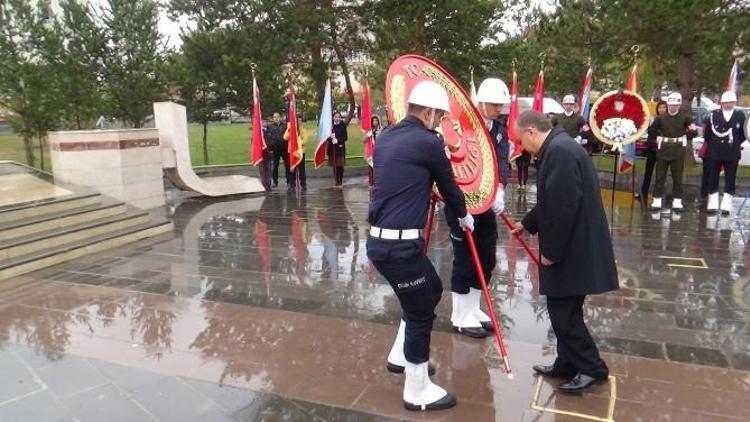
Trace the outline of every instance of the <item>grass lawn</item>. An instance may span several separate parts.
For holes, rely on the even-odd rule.
[[[245,164],[249,163],[249,140],[250,136],[249,125],[245,124],[235,124],[213,123],[208,126],[208,156],[210,165]],[[0,160],[9,160],[26,163],[22,140],[19,135],[0,135]],[[205,165],[202,144],[202,124],[189,124],[189,139],[192,163],[195,166]],[[347,157],[361,157],[363,153],[363,135],[358,125],[351,124],[348,129],[349,137],[347,144]],[[317,124],[313,122],[307,122],[303,124],[303,129],[307,135],[307,141],[305,145],[306,156],[307,160],[313,160],[317,139]],[[347,164],[351,166],[363,166],[366,162],[361,158],[349,158]],[[44,170],[51,171],[49,152],[45,150],[45,157]],[[35,140],[35,165],[38,169],[40,164],[39,149]]]
[[[209,164],[213,165],[222,164],[246,164],[249,160],[249,141],[250,135],[249,124],[233,124],[213,123],[208,126],[208,152]],[[202,146],[202,124],[189,124],[189,137],[192,162],[194,166],[205,165]],[[363,153],[363,134],[358,125],[351,124],[348,129],[349,138],[346,145],[347,157],[361,157]],[[317,124],[313,122],[304,122],[303,127],[307,140],[305,146],[306,158],[309,162],[313,159],[317,140]],[[358,166],[365,165],[364,159],[359,158],[349,158],[346,164],[352,166]]]

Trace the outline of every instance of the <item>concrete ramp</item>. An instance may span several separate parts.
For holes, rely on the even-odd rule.
[[[216,197],[221,196],[265,192],[259,179],[241,175],[237,175],[210,177],[199,177],[192,168],[188,138],[188,132],[186,110],[184,106],[171,102],[154,103],[155,126],[158,130],[161,149],[163,166],[165,173],[174,184],[181,189],[194,191],[206,196]]]

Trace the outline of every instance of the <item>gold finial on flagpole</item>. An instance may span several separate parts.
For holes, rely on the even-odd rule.
[[[254,78],[255,78],[256,72],[257,64],[253,62],[251,62],[250,65],[253,77]]]
[[[634,60],[637,61],[639,57],[640,53],[640,46],[636,44],[637,45],[633,45],[630,49],[630,51],[633,55],[634,56]]]
[[[514,56],[511,61],[512,69],[513,72],[517,71],[516,70],[517,60]]]
[[[541,52],[539,55],[540,61],[541,59],[540,70],[543,71],[544,69],[545,62],[546,60],[546,56],[547,56],[546,52]]]

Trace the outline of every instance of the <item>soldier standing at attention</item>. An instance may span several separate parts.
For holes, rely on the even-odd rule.
[[[679,212],[683,210],[683,189],[682,182],[685,158],[685,149],[687,145],[687,132],[693,130],[692,117],[686,113],[679,112],[682,101],[681,93],[673,93],[668,96],[667,103],[667,113],[656,117],[653,122],[653,126],[657,142],[657,153],[656,176],[651,209],[658,210],[662,208],[662,200],[665,189],[667,173],[671,169],[673,186],[672,191],[673,195],[672,210]]]

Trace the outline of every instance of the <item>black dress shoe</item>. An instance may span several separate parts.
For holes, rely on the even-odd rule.
[[[416,411],[420,411],[439,410],[451,408],[456,405],[456,397],[449,393],[446,393],[446,395],[440,399],[434,402],[424,405],[417,405],[404,401],[404,405],[407,410]]]
[[[558,388],[561,392],[566,393],[581,393],[594,385],[605,383],[608,377],[606,375],[602,378],[595,378],[584,374],[578,373],[575,377],[568,382],[560,385]]]
[[[395,364],[388,362],[387,363],[386,367],[389,372],[393,373],[400,374],[404,373],[406,367]],[[428,365],[428,375],[431,376],[435,375],[436,371],[434,366],[431,362]]]
[[[494,326],[493,326],[491,321],[481,321],[480,323],[483,329],[488,332],[490,333],[494,333],[495,331]]]
[[[469,337],[476,338],[485,338],[491,334],[482,327],[458,327],[454,326],[453,328],[458,332]]]
[[[569,379],[575,376],[575,372],[563,369],[557,368],[553,365],[545,366],[547,365],[535,365],[532,367],[536,374],[539,374],[543,376],[561,378]]]

